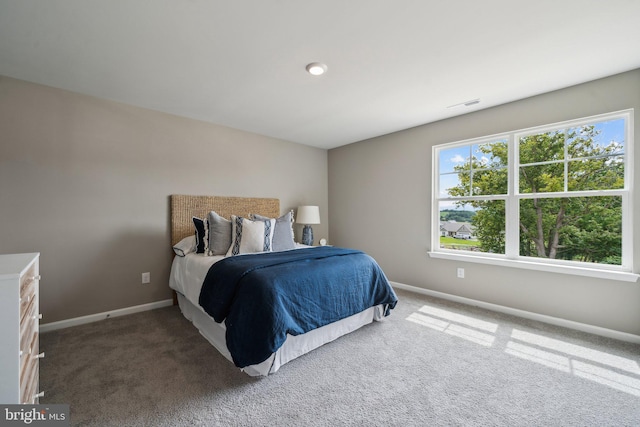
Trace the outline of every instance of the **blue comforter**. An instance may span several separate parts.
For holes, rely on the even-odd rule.
[[[219,323],[225,320],[227,346],[237,367],[243,367],[263,362],[284,343],[287,334],[298,335],[358,313],[370,307],[385,304],[385,316],[396,306],[397,298],[385,275],[374,259],[362,252],[349,249],[330,247],[319,247],[287,251],[244,255],[225,258],[212,265],[204,281],[199,300],[203,309]]]

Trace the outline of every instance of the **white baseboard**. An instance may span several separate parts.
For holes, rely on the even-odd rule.
[[[173,300],[171,299],[124,308],[90,315],[53,322],[40,325],[39,330],[42,333],[98,321],[106,319],[150,310],[169,306],[173,305]]]
[[[568,328],[601,336],[638,344],[640,344],[640,336],[632,334],[609,329],[545,315],[476,300],[404,284],[396,282],[390,282],[394,288],[402,289],[413,292],[468,305],[475,306],[489,310],[528,319]]]

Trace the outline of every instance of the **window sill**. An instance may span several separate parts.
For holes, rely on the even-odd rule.
[[[628,272],[602,269],[579,267],[560,265],[554,265],[518,260],[503,259],[483,257],[471,255],[454,253],[436,252],[429,251],[428,253],[431,258],[435,258],[478,263],[533,270],[566,274],[621,281],[632,282],[636,282],[640,276],[639,274]]]

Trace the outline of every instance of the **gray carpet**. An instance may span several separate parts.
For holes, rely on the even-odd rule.
[[[613,340],[398,290],[400,302],[389,318],[376,322],[290,362],[270,377],[257,379],[240,372],[203,339],[175,306],[41,334],[41,349],[47,353],[41,364],[41,387],[46,393],[41,403],[70,403],[72,425],[124,426],[514,426],[640,426],[640,346]]]

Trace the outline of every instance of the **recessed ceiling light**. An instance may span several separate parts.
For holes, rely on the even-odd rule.
[[[315,76],[319,76],[323,74],[327,71],[327,65],[322,63],[316,62],[315,62],[308,64],[306,67],[307,72],[311,73],[310,74]]]

